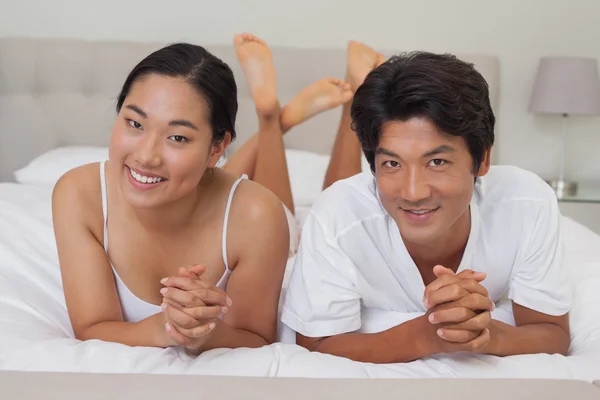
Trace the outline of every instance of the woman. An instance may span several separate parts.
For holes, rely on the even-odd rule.
[[[232,72],[227,65],[201,47],[188,44],[175,44],[154,52],[139,63],[127,77],[117,101],[118,115],[112,131],[108,161],[79,167],[66,173],[56,185],[53,195],[53,219],[67,307],[76,337],[82,340],[97,339],[135,346],[183,346],[197,354],[211,348],[260,347],[276,340],[278,301],[289,248],[289,231],[281,200],[260,185],[214,166],[235,136],[234,126],[237,110],[237,89]]]
[[[354,93],[364,80],[367,74],[384,61],[384,57],[371,48],[361,43],[352,41],[348,44],[346,80],[328,78],[317,81],[303,90],[287,105],[281,110],[276,93],[276,75],[270,50],[264,41],[248,33],[235,36],[234,43],[237,54],[255,103],[259,122],[259,131],[231,156],[223,168],[237,175],[245,174],[277,195],[286,207],[291,231],[291,252],[298,246],[299,234],[295,231],[293,219],[294,207],[288,172],[282,135],[293,127],[322,112],[343,105],[341,120],[323,185],[324,189],[338,180],[347,178],[361,172],[361,147],[355,134],[351,128],[350,105]]]

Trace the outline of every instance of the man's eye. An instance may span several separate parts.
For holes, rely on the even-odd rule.
[[[384,162],[384,166],[390,167],[392,168],[396,168],[400,165],[399,162],[390,160],[391,161],[388,161]]]
[[[447,163],[446,160],[440,159],[434,159],[430,161],[430,165],[435,166],[441,166],[446,164]]]

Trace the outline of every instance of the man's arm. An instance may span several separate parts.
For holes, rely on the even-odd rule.
[[[369,334],[350,333],[321,338],[312,338],[297,334],[297,343],[311,351],[315,351],[342,357],[361,362],[382,363],[408,362],[434,354],[433,346],[429,344],[430,340],[425,333],[431,330],[425,316],[421,316],[382,332]]]
[[[567,355],[570,343],[570,335],[568,314],[560,316],[550,316],[519,305],[513,302],[513,310],[516,326],[512,326],[493,319],[489,326],[491,337],[490,344],[482,351],[486,353],[501,356],[542,353]]]
[[[444,309],[444,305],[435,308],[436,316],[449,319],[454,322],[465,321],[462,325],[451,330],[451,336],[448,331],[439,329],[449,324],[433,324],[431,310],[425,314],[382,332],[371,334],[350,333],[322,338],[309,338],[297,333],[297,343],[310,350],[348,358],[356,361],[378,363],[388,363],[407,362],[439,353],[472,352],[478,352],[488,346],[490,341],[490,331],[485,328],[489,325],[490,317],[489,311],[494,307],[490,298],[474,292],[464,296],[462,292],[454,291],[454,296],[450,297],[450,301],[454,300],[458,308]],[[446,336],[447,340],[440,335],[443,331]],[[455,278],[455,282],[460,282],[460,278]],[[474,311],[483,311],[477,315]]]
[[[564,261],[564,247],[561,231],[561,218],[555,194],[546,185],[542,184],[547,199],[529,205],[529,209],[524,210],[531,220],[526,225],[523,241],[525,245],[523,255],[517,262],[509,287],[509,297],[512,301],[516,328],[496,321],[491,324],[492,342],[490,348],[490,354],[504,355],[546,353],[566,355],[570,344],[570,337],[568,315],[571,305],[571,284],[568,267]]]
[[[487,327],[490,331],[491,340],[489,344],[477,352],[501,356],[544,353],[552,354],[557,353],[567,355],[570,341],[568,314],[557,316],[548,315],[517,304],[513,301],[513,311],[516,327],[496,320],[491,320]],[[450,322],[453,316],[458,316],[460,321],[465,321],[454,325],[447,325],[443,330],[442,338],[452,340],[464,333],[464,330],[471,330],[471,320],[467,320],[461,316],[456,307],[470,307],[461,300],[449,303],[443,302],[450,300],[457,287],[445,286],[453,274],[450,270],[438,269],[433,269],[439,279],[428,286],[425,293],[425,298],[435,307],[432,311],[433,323]],[[464,282],[460,285],[471,290],[475,290],[475,282]],[[455,329],[463,330],[461,333]]]

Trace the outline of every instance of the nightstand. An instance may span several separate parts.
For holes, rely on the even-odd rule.
[[[560,208],[562,215],[569,217],[578,222],[586,226],[600,235],[600,186],[596,187],[586,187],[584,186],[579,189],[575,195],[567,196],[563,196],[558,198]]]

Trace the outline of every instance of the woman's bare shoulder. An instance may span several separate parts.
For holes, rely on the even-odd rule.
[[[231,218],[237,226],[246,231],[251,230],[257,233],[268,231],[270,232],[277,231],[284,225],[287,233],[287,221],[283,203],[274,193],[258,183],[248,180],[244,180],[239,185],[232,202],[231,211]]]
[[[52,203],[53,213],[55,217],[59,217],[65,214],[76,215],[78,220],[91,228],[96,225],[97,219],[101,218],[102,206],[102,200],[100,176],[100,163],[91,163],[73,169],[65,173],[58,181],[54,188],[52,196]]]

